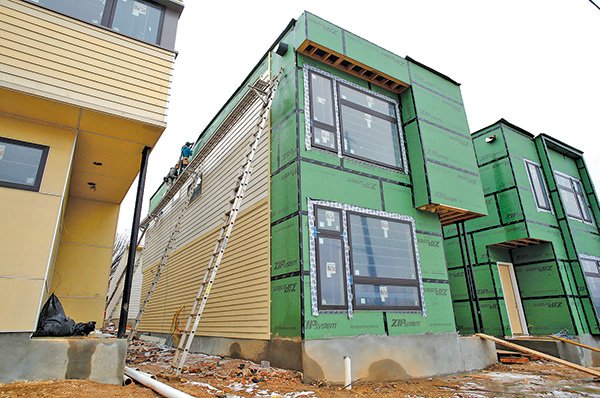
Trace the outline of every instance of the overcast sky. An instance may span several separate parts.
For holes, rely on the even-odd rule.
[[[292,18],[298,18],[304,9],[402,56],[408,55],[460,82],[471,133],[503,118],[535,134],[546,133],[583,151],[597,191],[600,185],[600,11],[588,0],[476,0],[432,1],[428,0],[364,1],[214,1],[188,0],[179,24],[176,49],[179,53],[175,63],[166,130],[150,157],[142,217],[146,214],[150,197],[160,184],[169,167],[177,161],[181,145],[187,141],[194,141]],[[130,230],[137,180],[122,204],[118,231]]]

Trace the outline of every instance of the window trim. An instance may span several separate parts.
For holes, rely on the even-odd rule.
[[[387,96],[358,85],[338,76],[324,71],[308,64],[303,64],[304,90],[305,112],[305,146],[307,150],[315,149],[324,150],[328,152],[336,152],[339,158],[347,157],[367,164],[408,174],[408,167],[404,136],[404,131],[401,123],[400,116],[399,103],[397,99]],[[400,167],[391,165],[371,159],[352,154],[344,153],[342,144],[343,136],[342,138],[341,105],[338,90],[338,84],[341,84],[393,105],[396,116],[395,121],[398,133],[397,137],[400,149]],[[333,83],[334,105],[336,129],[335,133],[337,137],[337,147],[335,151],[329,148],[317,145],[313,145],[313,125],[311,105],[311,95],[312,91],[310,83],[310,73],[314,73],[331,79]],[[368,113],[376,113],[373,115],[379,117],[380,113],[370,110]],[[356,108],[357,104],[352,105],[343,104],[362,111],[362,109]]]
[[[410,221],[397,219],[376,215],[366,215],[360,212],[350,210],[346,212],[347,233],[350,249],[350,269],[352,273],[352,290],[354,302],[353,303],[355,309],[374,310],[390,310],[413,311],[420,310],[422,306],[422,298],[419,294],[419,306],[372,306],[359,304],[356,300],[355,285],[376,285],[397,286],[416,287],[418,291],[420,287],[419,274],[419,268],[417,262],[417,258],[416,254],[417,248],[415,236],[411,233],[411,246],[414,250],[413,255],[413,264],[415,271],[416,279],[385,278],[360,276],[354,275],[354,265],[352,257],[352,233],[350,219],[350,215],[364,216],[375,219],[402,223],[410,226],[414,225]]]
[[[528,159],[524,159],[525,167],[526,170],[536,206],[537,212],[545,212],[553,214],[553,209],[550,195],[547,183],[544,175],[542,169],[541,165]],[[538,198],[532,176],[530,172],[529,165],[532,165],[535,169],[541,186],[543,190],[549,207],[547,208],[540,206],[539,198]]]
[[[189,201],[191,203],[196,199],[202,195],[203,189],[203,181],[204,177],[202,171],[195,180],[195,184],[190,184],[189,188],[192,190]]]
[[[567,210],[563,203],[564,212],[566,217],[585,223],[585,224],[594,225],[593,215],[586,196],[584,191],[582,181],[574,177],[558,171],[554,171],[554,174],[564,178],[568,179],[570,183],[570,187],[565,187],[556,181],[556,186],[561,202],[564,201],[560,190],[565,190],[572,193],[575,197],[576,204],[579,212],[579,216],[570,215]],[[584,213],[581,202],[580,198],[582,198],[585,205],[586,214],[590,217],[588,221],[584,216]],[[575,188],[574,183],[575,181],[580,185],[581,189],[581,194],[580,196]]]
[[[419,292],[420,308],[403,309],[396,307],[377,307],[372,310],[403,313],[418,313],[425,317],[427,313],[424,292],[424,288],[417,241],[415,222],[414,217],[378,210],[369,209],[341,203],[307,198],[308,208],[310,276],[311,309],[313,317],[322,313],[334,312],[332,313],[347,312],[349,320],[353,317],[354,309],[354,284],[350,261],[350,249],[348,241],[348,220],[345,212],[355,212],[361,215],[382,217],[395,221],[403,221],[411,225],[411,233],[417,274],[416,278]],[[317,290],[318,286],[317,261],[315,246],[315,238],[318,234],[315,223],[317,206],[338,209],[342,212],[342,241],[344,245],[346,284],[347,307],[345,311],[324,309],[319,304]],[[370,310],[361,307],[360,310]]]
[[[341,209],[336,209],[331,207],[316,205],[315,208],[315,219],[318,232],[314,234],[314,241],[321,237],[340,240],[342,252],[342,267],[343,273],[342,277],[344,292],[344,304],[340,305],[334,305],[322,304],[322,298],[321,277],[317,278],[317,297],[319,308],[325,310],[339,310],[343,311],[347,308],[348,298],[348,287],[346,281],[348,276],[346,272],[347,267],[345,254],[346,250],[345,243],[343,237],[343,213]],[[318,209],[329,210],[337,212],[340,218],[340,232],[325,229],[321,231],[318,226]],[[315,260],[317,271],[317,275],[321,275],[319,256],[319,246],[315,241]]]
[[[23,146],[43,150],[39,161],[34,185],[29,185],[10,182],[0,180],[0,187],[12,188],[13,189],[18,189],[35,192],[39,192],[45,169],[50,147],[49,146],[18,140],[0,136],[0,143],[5,142],[9,144]]]

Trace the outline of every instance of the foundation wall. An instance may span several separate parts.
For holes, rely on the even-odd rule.
[[[0,364],[0,383],[7,383],[20,380],[50,380],[79,379],[95,381],[99,383],[121,385],[123,381],[123,377],[127,345],[125,340],[112,338],[43,338],[29,339],[29,333],[0,333],[0,350],[2,357]]]

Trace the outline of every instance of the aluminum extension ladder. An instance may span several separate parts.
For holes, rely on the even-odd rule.
[[[162,272],[168,261],[170,255],[175,246],[175,244],[179,236],[181,225],[185,214],[190,205],[194,189],[194,185],[193,183],[188,186],[186,201],[184,205],[181,209],[177,218],[175,226],[172,231],[170,237],[164,250],[155,274],[154,279],[148,291],[144,300],[141,305],[127,340],[131,342],[137,333],[137,330],[147,304],[150,302],[154,291],[159,283]],[[196,172],[191,173],[196,175]]]
[[[266,90],[261,90],[251,87],[258,95],[263,102],[263,107],[261,115],[261,120],[249,153],[246,157],[246,161],[241,174],[238,178],[238,183],[234,189],[235,195],[230,201],[231,207],[224,215],[224,222],[221,228],[211,256],[208,263],[203,280],[200,286],[183,332],[173,359],[172,368],[177,375],[181,374],[184,365],[214,282],[243,200],[246,189],[249,183],[253,168],[253,161],[263,133],[268,127],[268,118],[273,99],[278,86],[281,72],[273,78]]]

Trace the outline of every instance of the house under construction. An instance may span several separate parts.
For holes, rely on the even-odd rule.
[[[597,197],[581,151],[544,134],[534,135],[503,119],[472,134],[487,207],[487,216],[444,227],[444,242],[457,329],[462,334],[478,332],[501,336],[547,335],[563,331],[592,346],[600,346],[600,232],[598,228],[600,213]],[[583,363],[590,364],[591,358],[582,358]]]
[[[152,291],[139,325],[139,332],[167,336],[184,328],[196,297],[209,297],[197,330],[185,329],[194,336],[192,350],[257,360],[269,360],[273,365],[302,370],[306,379],[343,381],[343,357],[352,356],[355,377],[370,380],[419,377],[478,369],[495,362],[494,346],[477,338],[459,338],[456,330],[441,228],[488,214],[477,163],[458,83],[409,57],[400,57],[306,11],[286,28],[197,140],[189,170],[171,187],[161,186],[151,198],[149,214],[142,224],[147,233],[143,253],[143,298]],[[206,278],[222,240],[223,221],[233,213],[238,214],[214,283]],[[259,89],[275,79],[278,85],[272,104],[265,108]],[[249,151],[253,160],[253,173],[240,202],[239,180],[244,181]],[[268,127],[258,143],[255,134],[267,108]],[[204,285],[211,286],[197,296]]]

